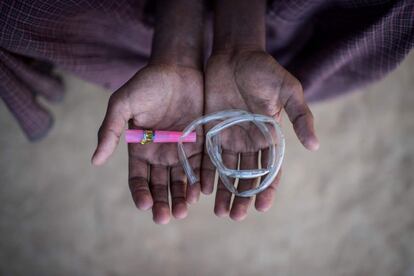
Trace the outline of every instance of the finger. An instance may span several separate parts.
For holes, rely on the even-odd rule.
[[[205,194],[207,195],[212,193],[214,189],[214,183],[216,170],[210,159],[210,158],[207,153],[204,153],[202,158],[201,179],[201,191]]]
[[[201,187],[200,186],[200,181],[197,182],[192,184],[188,183],[187,188],[187,193],[186,197],[188,203],[192,204],[198,201],[200,196]],[[195,176],[199,179],[200,179],[200,172],[201,154],[199,154],[192,156],[189,160],[189,162],[194,171]]]
[[[255,204],[256,211],[257,210],[261,212],[265,212],[269,210],[273,204],[275,196],[276,188],[278,185],[280,181],[281,175],[281,171],[280,169],[276,177],[272,182],[268,188],[256,195]],[[268,164],[269,149],[266,149],[261,151],[261,166],[262,168],[266,168]]]
[[[275,179],[267,189],[256,195],[255,203],[255,207],[257,211],[264,212],[268,211],[270,209],[274,202],[276,190],[276,188],[279,184],[281,177],[282,171],[280,170],[277,175]]]
[[[141,210],[146,210],[150,209],[153,205],[153,200],[149,189],[148,180],[148,164],[130,155],[129,160],[129,186],[131,193],[132,197],[137,208]]]
[[[150,188],[152,196],[154,203],[152,209],[154,222],[158,224],[166,224],[169,222],[170,218],[169,198],[168,193],[168,184],[169,172],[167,166],[151,165],[150,182]]]
[[[217,187],[214,210],[215,214],[219,217],[223,217],[228,215],[229,213],[232,194],[224,185],[220,179],[219,179]],[[223,162],[226,167],[230,169],[237,169],[238,159],[238,154],[236,153],[223,151],[222,156]]]
[[[242,197],[236,196],[233,201],[230,213],[230,218],[237,221],[240,221],[246,218],[248,209],[250,204],[252,200],[252,197]],[[253,153],[242,153],[240,159],[240,169],[243,170],[253,169],[257,169],[258,165],[258,151]],[[240,192],[252,189],[257,181],[257,179],[239,179],[237,190]]]
[[[187,185],[185,172],[181,166],[177,166],[172,168],[171,167],[170,176],[170,184],[172,204],[172,213],[174,217],[178,219],[182,219],[186,217],[188,212],[187,208],[186,195],[186,187]]]
[[[113,94],[109,99],[107,111],[105,117],[101,126],[98,132],[98,144],[96,149],[92,157],[92,164],[97,165],[102,165],[109,157],[115,149],[120,139],[123,130],[127,122],[131,118],[130,112],[127,105],[123,104],[121,99],[117,94]]]
[[[296,134],[301,143],[308,149],[313,151],[319,149],[319,142],[316,136],[314,128],[314,121],[313,116],[305,100],[302,87],[299,82],[292,77],[294,76],[288,76],[290,77],[285,77],[285,81],[281,90],[281,101],[288,116],[293,125]]]
[[[200,192],[201,190],[200,181],[197,182],[192,184],[188,183],[187,188],[187,202],[191,204],[197,202],[200,198]],[[190,164],[194,171],[195,176],[196,174],[197,179],[200,179],[200,172],[201,154],[199,154],[192,156],[189,160]]]

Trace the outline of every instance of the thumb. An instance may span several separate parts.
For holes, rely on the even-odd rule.
[[[111,156],[119,142],[123,130],[127,122],[131,117],[131,113],[128,106],[114,93],[109,99],[107,111],[104,119],[100,128],[98,132],[98,142],[97,147],[93,155],[91,160],[92,164],[98,166],[104,164],[109,157]]]
[[[292,76],[286,76],[283,86],[281,90],[281,101],[288,116],[293,125],[296,134],[301,143],[308,149],[314,151],[319,148],[319,141],[315,133],[313,116],[305,100],[302,87],[299,82]],[[288,79],[290,81],[286,81]]]

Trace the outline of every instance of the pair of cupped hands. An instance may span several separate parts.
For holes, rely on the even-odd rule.
[[[271,116],[280,121],[282,109],[285,110],[301,143],[310,150],[316,150],[319,144],[314,132],[312,115],[305,102],[300,82],[276,62],[269,54],[259,51],[242,51],[229,54],[213,54],[209,59],[204,72],[195,68],[171,64],[149,64],[142,69],[110,97],[106,115],[98,134],[98,145],[91,162],[96,165],[102,165],[114,151],[127,124],[131,128],[181,131],[193,120],[205,114],[231,109],[240,109],[255,113]],[[202,134],[199,130],[196,144],[186,145],[190,163],[201,181],[193,185],[187,183],[185,174],[178,157],[177,144],[128,144],[129,162],[129,187],[134,201],[138,209],[145,210],[152,209],[154,222],[162,224],[168,223],[172,214],[177,219],[186,218],[188,211],[188,205],[198,201],[201,193],[212,194],[214,186],[215,170],[204,148]],[[259,151],[263,150],[261,163],[266,164],[267,152],[263,145],[256,143],[255,135],[262,135],[253,127],[247,129],[233,128],[223,134],[221,138],[224,164],[230,168],[237,168],[240,157],[240,169],[250,169],[257,168]],[[232,195],[219,180],[217,187],[214,212],[219,217],[229,216],[234,220],[244,220],[253,198],[235,197],[231,204]],[[266,211],[271,207],[280,177],[280,173],[272,185],[255,197],[255,208],[259,211]],[[255,180],[240,180],[238,186],[239,191],[251,189]],[[213,126],[206,125],[204,132]]]

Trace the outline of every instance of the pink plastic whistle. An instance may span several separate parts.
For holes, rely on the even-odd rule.
[[[153,131],[149,130],[145,130],[127,129],[125,132],[125,139],[127,143],[139,143],[143,144],[158,143],[177,143],[182,135],[182,132],[172,131],[165,131],[157,130]],[[183,142],[196,142],[196,132],[192,132],[184,138]]]

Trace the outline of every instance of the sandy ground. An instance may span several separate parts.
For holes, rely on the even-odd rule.
[[[127,158],[125,145],[121,145],[109,163],[101,168],[94,168],[89,164],[90,155],[95,145],[96,131],[104,114],[108,93],[98,88],[70,76],[66,77],[68,92],[63,104],[51,106],[56,118],[55,127],[47,138],[36,144],[28,143],[4,105],[0,103],[0,275],[7,275],[405,275],[414,276],[414,53],[402,65],[384,80],[359,91],[338,99],[312,105],[321,142],[321,150],[316,153],[309,153],[300,146],[287,123],[285,127],[288,142],[283,181],[278,191],[276,203],[267,214],[253,212],[242,224],[213,216],[213,197],[203,197],[199,203],[191,207],[189,217],[183,221],[174,221],[167,226],[154,225],[151,214],[137,211],[131,200],[127,184]]]

